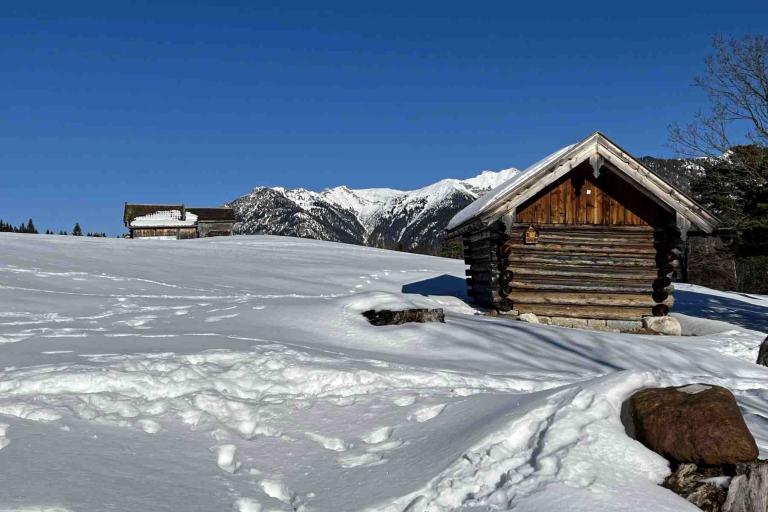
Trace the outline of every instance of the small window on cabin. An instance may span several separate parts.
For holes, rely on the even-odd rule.
[[[536,244],[538,240],[538,232],[533,226],[529,226],[525,233],[524,244]]]

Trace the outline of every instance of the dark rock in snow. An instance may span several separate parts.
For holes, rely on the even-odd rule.
[[[428,322],[440,322],[444,323],[445,319],[443,308],[429,309],[423,308],[413,308],[402,310],[369,310],[361,313],[368,319],[370,323],[376,326],[395,325],[411,322],[423,323]]]
[[[735,475],[731,481],[726,500],[722,508],[723,512],[768,512],[768,461],[760,460],[752,462],[736,464]]]
[[[768,337],[762,342],[762,343],[759,349],[758,355],[756,363],[764,366],[768,366]]]
[[[721,467],[699,467],[695,464],[683,463],[664,481],[663,486],[669,489],[706,512],[720,512],[725,501],[728,491],[726,486],[704,480],[721,477],[727,482],[727,477],[723,478],[723,471]]]
[[[628,409],[636,439],[652,450],[672,461],[711,465],[731,464],[756,460],[758,451],[754,438],[747,427],[732,393],[723,387],[704,384],[693,384],[680,387],[652,388],[639,391],[629,398]]]

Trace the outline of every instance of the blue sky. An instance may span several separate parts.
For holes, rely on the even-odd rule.
[[[184,202],[189,205],[218,205],[262,185],[321,189],[330,186],[416,188],[445,177],[468,177],[482,170],[525,166],[551,151],[600,129],[635,155],[670,156],[666,128],[671,122],[688,120],[706,101],[690,82],[701,71],[713,34],[737,35],[764,32],[768,24],[768,5],[765,1],[695,2],[669,0],[662,2],[400,2],[190,2],[17,2],[4,5],[0,20],[0,218],[18,223],[31,215],[39,228],[70,229],[76,220],[87,230],[122,233],[122,202]]]

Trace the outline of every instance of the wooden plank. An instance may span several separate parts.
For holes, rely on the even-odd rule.
[[[550,244],[546,244],[538,245],[512,245],[512,253],[520,251],[550,253],[577,254],[602,254],[608,256],[612,254],[621,255],[629,255],[640,256],[647,255],[655,257],[656,252],[653,248],[615,247],[608,245],[590,245],[586,244],[578,245]]]
[[[655,253],[657,250],[653,245],[653,241],[639,239],[615,237],[605,237],[598,235],[591,237],[569,237],[566,235],[559,235],[544,234],[540,233],[536,245],[540,246],[547,245],[577,246],[584,245],[597,245],[621,247],[641,248]]]
[[[550,254],[541,254],[534,252],[517,254],[509,261],[509,265],[515,264],[526,265],[556,265],[560,264],[583,265],[594,265],[600,267],[616,267],[622,269],[636,268],[651,269],[656,270],[656,264],[653,258],[625,258],[609,256],[603,257],[584,257],[568,254],[564,255]]]
[[[494,230],[487,229],[466,235],[465,236],[465,244],[466,246],[468,241],[470,244],[481,241],[490,240],[497,240],[502,234]]]
[[[564,184],[559,184],[549,192],[551,209],[550,210],[550,223],[565,223],[565,208],[563,200]]]
[[[601,225],[587,225],[565,224],[544,224],[539,227],[543,230],[577,232],[608,232],[641,233],[653,233],[659,231],[651,226],[623,226]],[[527,228],[528,224],[517,222],[510,227],[515,228]]]
[[[485,250],[489,250],[497,246],[497,241],[489,238],[484,239],[480,240],[470,243],[468,247],[471,251]],[[467,245],[464,249],[466,250]]]
[[[573,194],[574,195],[572,184],[570,178],[563,182],[563,192],[564,196],[563,199],[565,207],[566,224],[574,224]]]
[[[625,293],[634,294],[652,294],[652,289],[648,286],[639,286],[623,284],[616,285],[602,284],[573,284],[551,283],[541,283],[526,281],[512,280],[505,289],[505,295],[511,295],[520,290],[529,291],[533,290],[544,291],[552,291],[595,292],[621,294]]]
[[[597,291],[610,290],[621,290],[625,287],[639,291],[639,293],[652,293],[652,288],[650,283],[645,280],[631,279],[609,279],[605,278],[598,280],[587,280],[575,276],[571,277],[555,276],[515,275],[513,280],[506,284],[512,287],[525,284],[534,287],[538,286],[556,290],[558,287],[575,286],[582,287],[582,291],[588,291],[593,289]]]
[[[610,295],[602,293],[587,293],[583,292],[579,293],[569,292],[540,292],[524,291],[520,290],[508,295],[509,299],[516,303],[537,304],[566,305],[606,305],[642,307],[651,308],[657,304],[649,294],[614,294]],[[671,306],[673,300],[671,296],[664,302]]]
[[[522,278],[522,276],[561,277],[570,277],[581,280],[601,280],[603,279],[628,281],[633,280],[646,281],[651,286],[658,274],[654,271],[644,271],[640,270],[628,271],[622,271],[615,267],[577,266],[569,266],[564,264],[552,265],[542,265],[535,267],[512,265],[508,266],[504,269],[511,271],[516,278]]]

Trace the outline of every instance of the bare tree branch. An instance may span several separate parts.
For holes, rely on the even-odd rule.
[[[768,37],[758,35],[726,40],[719,35],[713,39],[714,53],[705,59],[705,73],[694,78],[693,84],[706,92],[710,102],[709,111],[697,113],[692,123],[682,126],[674,124],[669,127],[669,139],[672,146],[681,156],[688,158],[707,157],[715,159],[728,152],[738,140],[762,146],[768,146]],[[760,170],[747,168],[758,178]],[[706,165],[706,158],[701,164]]]

